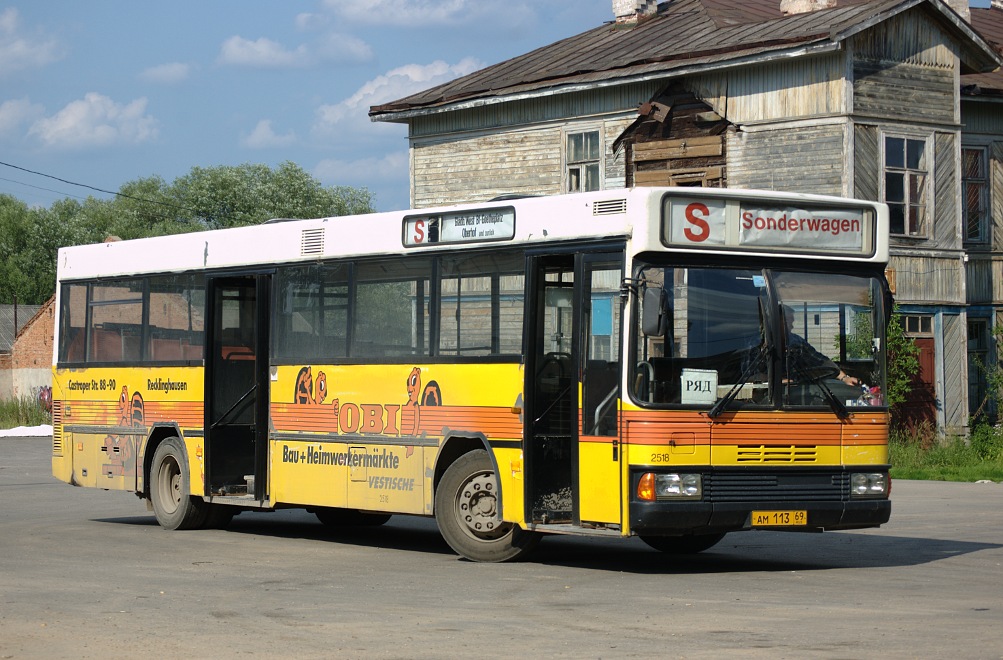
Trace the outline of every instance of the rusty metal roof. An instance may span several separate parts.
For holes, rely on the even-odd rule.
[[[939,0],[843,0],[835,8],[788,16],[779,13],[779,0],[673,0],[659,4],[658,13],[628,28],[607,24],[402,99],[371,107],[369,116],[380,121],[403,121],[412,116],[440,110],[488,103],[501,97],[512,98],[641,80],[672,77],[688,72],[767,59],[787,54],[838,48],[841,41],[916,5],[926,5],[943,18],[949,32],[974,43],[965,59],[970,69],[977,71],[998,67],[995,51]]]

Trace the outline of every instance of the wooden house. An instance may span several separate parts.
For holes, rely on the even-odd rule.
[[[402,99],[370,108],[371,119],[408,125],[413,207],[489,199],[502,193],[549,194],[640,185],[683,185],[744,187],[843,195],[889,202],[892,213],[893,254],[888,273],[908,329],[922,347],[922,373],[915,413],[949,432],[964,432],[986,395],[978,360],[992,360],[992,329],[1003,325],[1003,78],[1000,74],[1003,8],[998,0],[991,9],[970,9],[966,0],[673,0],[665,2],[614,0],[610,23]]]

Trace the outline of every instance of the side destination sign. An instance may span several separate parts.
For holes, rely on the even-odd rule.
[[[480,209],[425,215],[413,215],[404,217],[403,230],[403,246],[410,247],[429,245],[486,242],[512,239],[515,234],[515,210],[511,206],[502,208]]]
[[[709,198],[684,198],[667,196],[664,202],[662,241],[668,246],[673,246],[836,254],[870,256],[873,252],[874,213],[868,208],[835,206],[805,207],[792,205],[789,201]]]

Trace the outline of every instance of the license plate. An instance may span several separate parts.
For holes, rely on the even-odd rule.
[[[807,525],[807,512],[804,510],[785,510],[765,511],[751,511],[751,523],[753,527],[803,526]]]

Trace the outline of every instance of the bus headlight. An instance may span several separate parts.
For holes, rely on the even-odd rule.
[[[637,493],[638,499],[645,501],[651,501],[667,499],[698,499],[702,497],[702,479],[700,474],[671,473],[667,474],[646,473],[639,479]]]
[[[889,493],[889,479],[887,473],[851,473],[850,478],[850,491],[851,497],[858,498],[864,498],[887,497]]]

